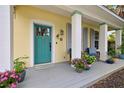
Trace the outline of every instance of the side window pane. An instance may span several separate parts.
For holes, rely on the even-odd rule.
[[[71,24],[69,23],[67,23],[67,50],[68,52],[71,48],[71,37],[72,33]]]
[[[97,31],[95,31],[95,45],[96,49],[99,49],[99,32]]]

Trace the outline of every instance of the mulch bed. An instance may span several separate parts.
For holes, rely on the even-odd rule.
[[[121,70],[116,72],[112,74],[106,78],[102,80],[99,81],[93,85],[88,88],[124,88],[124,69]]]

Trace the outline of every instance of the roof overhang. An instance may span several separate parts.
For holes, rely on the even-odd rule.
[[[98,5],[98,7],[99,7],[105,11],[109,13],[113,16],[117,18],[123,22],[124,22],[124,19],[113,12],[105,7],[106,6]]]

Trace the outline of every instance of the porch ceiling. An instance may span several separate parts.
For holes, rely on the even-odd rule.
[[[110,26],[116,28],[122,28],[124,21],[122,18],[120,21],[120,19],[111,14],[104,10],[99,6],[95,5],[75,5],[77,6],[73,5],[72,6],[68,6],[72,8],[73,8],[82,12],[84,16],[90,18],[92,20],[96,21],[100,23],[106,23]]]
[[[98,6],[94,5],[67,5],[69,6],[65,5],[35,5],[32,7],[36,7],[50,11],[64,16],[71,16],[72,13],[76,10],[80,11],[81,13],[82,11],[83,16],[83,20],[82,20],[84,23],[93,24],[97,26],[99,26],[99,24],[103,23],[107,23],[109,26],[110,31],[112,29],[117,29],[122,28],[123,24],[123,22],[117,18],[116,18],[105,11]]]
[[[65,8],[68,6],[56,5],[33,5],[33,7],[35,7],[46,10],[51,12],[65,16],[66,16],[70,17],[72,14],[74,10],[70,8]],[[95,26],[99,26],[100,22],[96,21],[96,20],[89,17],[90,16],[85,16],[84,14],[82,22],[83,21],[84,23],[91,24]]]

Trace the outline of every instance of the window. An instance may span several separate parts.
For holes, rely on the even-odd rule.
[[[86,27],[84,27],[82,33],[82,43],[83,41],[82,46],[82,50],[84,50],[85,51],[88,47],[88,28]]]
[[[99,32],[97,31],[95,31],[95,43],[94,41],[95,45],[95,48],[98,49],[99,49]]]
[[[72,35],[71,24],[69,23],[67,23],[67,50],[68,52],[71,48],[71,42],[72,44],[71,35]]]

